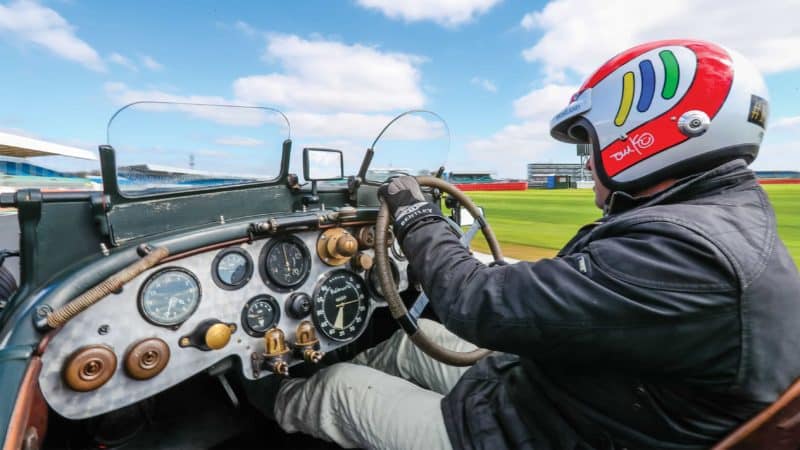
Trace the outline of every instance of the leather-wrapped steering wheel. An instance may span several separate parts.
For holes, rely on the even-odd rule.
[[[409,336],[410,340],[425,353],[443,363],[455,366],[468,366],[473,364],[490,353],[487,349],[478,349],[468,352],[458,352],[450,350],[441,346],[427,337],[418,326],[416,319],[408,310],[400,297],[392,275],[388,257],[390,215],[388,207],[382,199],[376,222],[375,257],[377,273],[384,297],[387,302],[392,316]],[[467,209],[479,226],[490,249],[495,262],[503,262],[502,253],[496,237],[476,206],[465,194],[453,185],[438,178],[427,176],[417,176],[417,180],[420,185],[438,189],[451,196]]]

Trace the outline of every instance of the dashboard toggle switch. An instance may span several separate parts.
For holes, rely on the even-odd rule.
[[[194,347],[204,351],[217,350],[224,348],[229,342],[232,334],[238,329],[235,323],[227,323],[214,319],[210,319],[202,322],[189,334],[184,336],[179,339],[179,343],[180,347]]]
[[[306,362],[315,363],[319,363],[324,355],[324,353],[320,351],[320,345],[313,324],[307,320],[303,320],[297,327],[295,335],[295,353],[297,357],[302,357]]]

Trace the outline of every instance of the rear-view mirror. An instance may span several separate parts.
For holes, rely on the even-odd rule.
[[[465,227],[474,225],[475,220],[474,218],[465,207],[460,206],[456,215],[455,220],[459,226]],[[484,210],[481,206],[477,207],[480,212],[481,217],[485,217]]]
[[[342,179],[344,177],[343,170],[343,156],[340,150],[317,148],[304,148],[303,153],[303,171],[305,179],[311,181],[334,180]]]

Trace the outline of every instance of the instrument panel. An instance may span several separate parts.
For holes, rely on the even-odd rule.
[[[120,408],[156,394],[232,356],[239,357],[244,377],[250,379],[261,378],[304,361],[317,361],[322,353],[332,351],[358,338],[367,326],[375,308],[386,306],[371,270],[372,249],[360,239],[355,246],[349,239],[369,233],[368,226],[359,228],[291,233],[192,255],[146,271],[126,285],[122,291],[111,295],[74,318],[55,335],[43,356],[40,387],[49,405],[62,416],[72,419],[86,418]],[[393,274],[401,291],[407,288],[406,261],[392,252]],[[90,378],[92,388],[83,390]]]

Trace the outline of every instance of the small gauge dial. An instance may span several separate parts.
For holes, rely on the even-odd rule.
[[[313,297],[313,309],[312,316],[318,329],[328,338],[338,341],[349,341],[359,336],[367,324],[367,317],[369,313],[369,300],[363,279],[348,270],[340,269],[329,272],[316,288]]]
[[[395,259],[402,261],[406,261],[406,257],[403,252],[398,239],[392,237],[391,252]]]
[[[276,299],[269,295],[264,294],[255,297],[248,301],[242,312],[241,319],[243,328],[250,336],[262,337],[267,330],[277,325],[280,319],[280,310]]]
[[[139,307],[143,316],[152,323],[163,326],[174,326],[182,323],[189,318],[196,309],[201,298],[200,284],[192,273],[184,269],[178,268],[166,268],[155,273],[144,283],[139,294]]]
[[[212,264],[212,275],[215,282],[221,289],[232,290],[240,288],[246,284],[251,278],[253,271],[253,263],[248,253],[244,250],[240,248],[230,248],[222,251],[217,255]]]
[[[382,287],[379,280],[378,273],[375,266],[373,266],[368,273],[369,287],[372,293],[376,298],[380,300],[384,300],[384,296]],[[400,280],[399,271],[395,263],[391,260],[389,260],[390,267],[395,285],[398,286]]]
[[[303,283],[308,275],[310,267],[310,259],[308,250],[304,243],[295,237],[274,238],[265,248],[265,252],[263,264],[263,268],[267,278],[273,284],[283,288],[290,288],[295,287]]]

